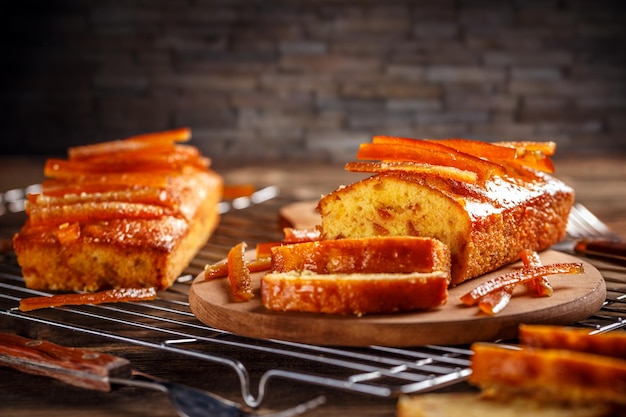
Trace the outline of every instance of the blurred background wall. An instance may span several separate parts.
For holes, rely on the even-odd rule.
[[[68,146],[121,138],[134,134],[184,126],[193,128],[193,143],[215,160],[243,162],[289,158],[344,162],[353,158],[359,144],[378,134],[418,137],[464,137],[491,140],[555,140],[560,154],[626,152],[626,8],[620,0],[522,0],[482,1],[460,0],[302,0],[298,1],[216,0],[61,0],[53,1],[5,0],[0,4],[2,54],[0,102],[0,153],[5,154],[63,154]]]

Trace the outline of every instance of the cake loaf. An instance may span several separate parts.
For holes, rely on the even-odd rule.
[[[471,158],[464,162],[466,170],[459,169],[459,157],[451,152],[450,162],[457,165],[438,168],[428,164],[416,164],[404,161],[397,166],[389,164],[368,178],[340,188],[322,197],[317,205],[321,216],[321,239],[360,238],[374,236],[419,236],[436,238],[449,246],[451,254],[451,286],[494,270],[518,259],[522,250],[544,250],[564,238],[569,211],[574,201],[574,190],[550,174],[522,164],[500,160],[493,162],[479,157],[476,164],[488,165],[475,170]],[[402,150],[409,153],[412,147],[406,143],[403,139]]]
[[[158,290],[168,288],[188,265],[197,252],[205,243],[219,222],[218,204],[221,200],[223,184],[221,176],[210,169],[210,160],[201,156],[197,148],[176,143],[190,139],[189,129],[176,130],[143,135],[121,140],[70,148],[67,159],[48,159],[44,171],[48,178],[42,185],[42,193],[28,196],[26,208],[27,221],[12,242],[28,288],[59,291],[96,291],[105,289],[151,287]]]

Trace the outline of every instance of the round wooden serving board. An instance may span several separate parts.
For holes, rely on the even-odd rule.
[[[519,323],[567,325],[584,319],[600,309],[606,297],[606,290],[603,276],[592,265],[570,255],[550,250],[540,253],[544,264],[559,262],[584,262],[585,272],[580,275],[556,275],[548,277],[555,291],[551,297],[536,297],[529,294],[521,286],[505,309],[494,317],[481,313],[477,307],[468,307],[461,304],[459,298],[480,283],[519,267],[519,262],[450,289],[446,306],[432,310],[380,315],[352,316],[268,311],[261,303],[259,291],[261,273],[254,274],[255,297],[249,302],[233,302],[228,278],[204,281],[203,273],[199,275],[192,284],[189,298],[192,311],[200,321],[212,327],[250,337],[276,339],[324,345],[361,346],[375,345],[392,346],[413,346],[429,344],[454,345],[516,337]]]

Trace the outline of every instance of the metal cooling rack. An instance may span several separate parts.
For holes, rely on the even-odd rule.
[[[187,301],[190,283],[203,269],[205,265],[225,258],[229,249],[241,241],[246,241],[249,245],[282,238],[278,217],[279,208],[295,200],[288,196],[278,195],[275,188],[269,188],[250,199],[240,199],[221,206],[223,214],[219,227],[178,281],[169,289],[160,293],[156,301],[56,308],[25,313],[16,309],[21,298],[47,294],[25,288],[19,267],[12,252],[0,254],[0,314],[7,320],[52,326],[192,358],[201,366],[199,361],[226,366],[240,385],[242,398],[248,406],[255,407],[262,403],[270,380],[281,379],[380,397],[394,397],[401,394],[427,392],[466,380],[470,373],[471,352],[468,346],[424,346],[413,348],[396,348],[377,346],[362,348],[347,348],[320,346],[274,340],[251,339],[208,327],[194,318]],[[626,269],[610,264],[597,264],[607,281],[608,293],[606,303],[600,312],[579,324],[602,332],[625,326]],[[281,367],[265,369],[255,359],[255,354],[277,358],[271,363],[282,363]],[[7,238],[21,226],[21,217],[14,225],[0,227],[0,238]],[[228,351],[228,355],[216,354],[215,350]]]

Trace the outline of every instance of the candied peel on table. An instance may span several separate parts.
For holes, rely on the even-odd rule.
[[[157,294],[155,288],[121,288],[91,293],[59,294],[51,296],[37,297],[31,297],[20,300],[19,307],[20,311],[30,311],[38,309],[71,305],[99,304],[119,302],[147,301],[156,299]]]

